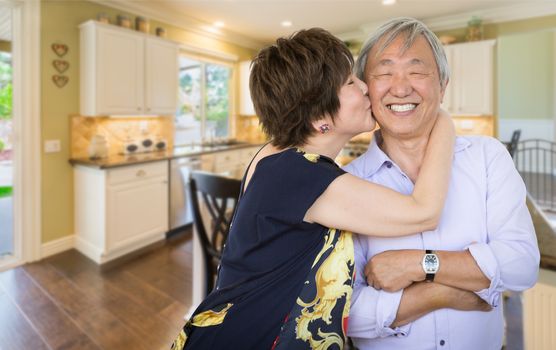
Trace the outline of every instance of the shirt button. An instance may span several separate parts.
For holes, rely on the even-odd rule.
[[[440,340],[440,345],[443,346],[445,345],[445,341],[444,340]]]
[[[387,167],[388,168],[392,168],[392,162],[388,161],[386,161],[385,163]]]

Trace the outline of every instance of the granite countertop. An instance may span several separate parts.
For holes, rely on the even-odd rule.
[[[539,248],[541,256],[540,267],[556,271],[556,233],[548,221],[546,217],[530,198],[527,198],[527,205],[532,216],[537,238]]]
[[[138,164],[166,160],[170,160],[176,158],[194,156],[239,149],[258,146],[263,144],[241,143],[230,145],[221,145],[203,146],[197,145],[176,147],[172,150],[167,150],[143,153],[139,153],[130,155],[116,155],[105,158],[94,159],[86,158],[72,158],[68,161],[73,165],[78,165],[101,169],[105,169]]]

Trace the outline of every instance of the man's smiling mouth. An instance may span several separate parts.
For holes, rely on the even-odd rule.
[[[387,108],[395,112],[405,112],[413,110],[417,107],[417,104],[409,103],[405,104],[389,104],[388,103]]]

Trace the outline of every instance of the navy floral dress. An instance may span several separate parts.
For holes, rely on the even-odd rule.
[[[240,199],[223,255],[215,289],[201,304],[175,340],[172,349],[269,349],[343,349],[354,275],[353,241],[351,233],[303,221],[305,213],[333,180],[345,173],[331,159],[296,149],[288,149],[261,159],[258,163],[248,187]]]

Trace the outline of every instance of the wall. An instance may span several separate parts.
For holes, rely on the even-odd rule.
[[[554,98],[554,32],[550,30],[539,31],[539,32],[501,36],[498,40],[498,57],[497,61],[498,81],[498,105],[501,137],[508,140],[513,129],[522,129],[522,139],[538,138],[553,140]]]
[[[42,1],[41,7],[41,140],[60,139],[62,144],[62,152],[56,153],[42,154],[42,242],[44,243],[73,234],[73,173],[68,161],[70,157],[70,116],[79,113],[79,37],[78,24],[97,17],[97,13],[104,12],[113,20],[120,14],[127,14],[98,4],[81,1]],[[151,21],[150,26],[151,33],[159,26],[164,27],[168,33],[166,38],[211,50],[236,55],[242,60],[250,59],[254,55],[255,51],[186,31],[157,21]],[[51,44],[56,42],[68,45],[70,51],[62,58],[70,62],[70,68],[65,74],[70,78],[66,87],[58,88],[52,83],[52,75],[56,74],[51,62],[58,57],[51,49]],[[238,105],[237,95],[234,104]]]
[[[556,15],[494,24],[483,25],[484,39],[497,39],[495,69],[497,82],[494,93],[495,99],[495,113],[498,117],[498,137],[502,140],[510,140],[512,131],[518,128],[522,130],[522,139],[539,138],[550,140],[554,140],[554,117],[555,75],[554,60],[556,19]],[[458,41],[465,41],[466,28],[437,32],[437,36],[448,35],[456,37]]]

